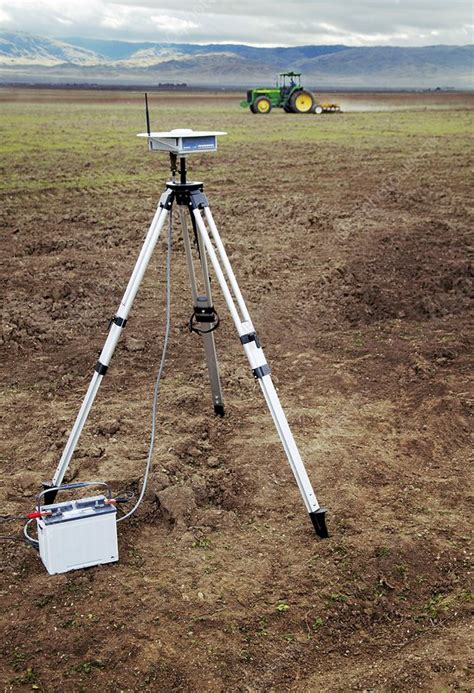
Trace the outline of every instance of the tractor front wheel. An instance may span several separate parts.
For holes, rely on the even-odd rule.
[[[312,111],[314,104],[313,96],[307,91],[302,90],[294,93],[291,97],[290,101],[290,105],[294,113],[309,113]]]
[[[255,100],[254,105],[255,110],[252,109],[254,113],[259,114],[269,114],[272,108],[272,104],[270,100],[265,96],[260,96]]]

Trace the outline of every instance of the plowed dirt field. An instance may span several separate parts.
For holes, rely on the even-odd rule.
[[[119,524],[119,563],[48,577],[36,551],[21,541],[21,522],[1,522],[2,626],[0,674],[4,690],[79,691],[472,691],[469,665],[470,553],[469,472],[472,344],[471,188],[473,96],[453,94],[329,96],[343,105],[342,115],[298,116],[278,112],[256,117],[238,107],[240,94],[153,95],[152,120],[157,129],[184,127],[227,130],[217,153],[188,159],[189,177],[201,180],[272,369],[274,380],[319,500],[328,510],[329,540],[315,537],[257,383],[253,380],[221,295],[213,282],[221,326],[216,334],[226,410],[224,419],[214,418],[201,340],[187,329],[192,306],[182,241],[176,225],[172,263],[172,333],[159,404],[155,458],[145,501],[132,520]],[[84,395],[111,316],[117,308],[169,172],[165,155],[151,154],[134,134],[144,129],[142,94],[0,90],[0,210],[3,290],[1,515],[23,515],[32,510],[42,481],[51,478]],[[69,470],[68,480],[105,479],[116,492],[139,490],[148,448],[152,392],[164,332],[165,244],[161,239]]]

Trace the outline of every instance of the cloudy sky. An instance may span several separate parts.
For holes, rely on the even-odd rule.
[[[378,44],[411,46],[437,44],[464,44],[473,42],[474,19],[471,0],[334,0],[64,0],[0,0],[0,30],[15,31],[21,30],[51,37],[83,36],[108,39],[165,41],[176,42],[232,42],[259,45],[343,44],[352,45],[373,45]]]

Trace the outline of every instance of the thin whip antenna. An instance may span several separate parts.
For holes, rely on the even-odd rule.
[[[150,119],[148,103],[148,97],[147,93],[144,94],[145,98],[145,107],[146,119],[147,133],[149,136],[151,132],[150,127]]]

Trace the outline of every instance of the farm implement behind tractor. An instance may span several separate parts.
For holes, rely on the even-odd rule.
[[[241,107],[248,108],[255,114],[269,114],[273,107],[282,108],[288,113],[341,113],[340,105],[333,103],[327,103],[317,104],[312,94],[301,86],[301,73],[293,72],[279,73],[276,87],[261,87],[249,90],[247,94],[247,99],[240,102]]]

